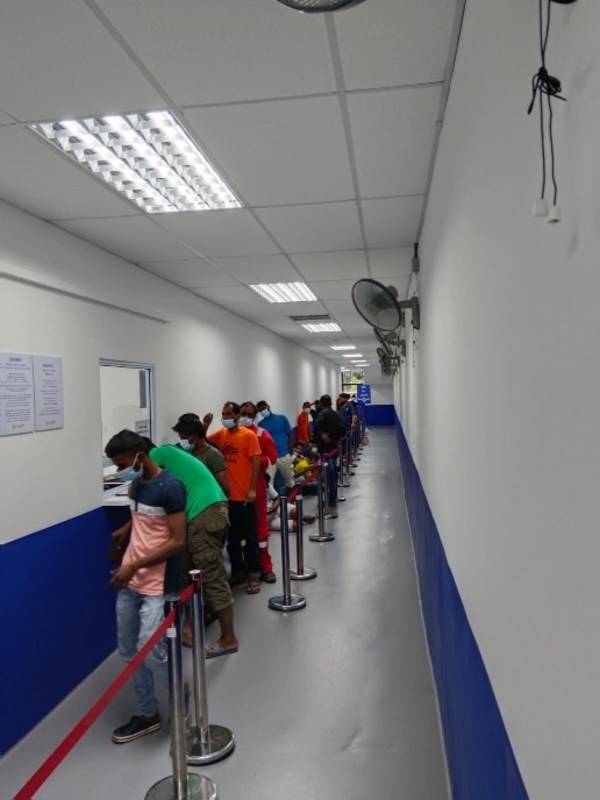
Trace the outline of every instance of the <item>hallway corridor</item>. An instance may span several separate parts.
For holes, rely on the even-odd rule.
[[[336,534],[335,542],[320,544],[305,542],[305,565],[318,568],[317,580],[293,584],[293,590],[307,596],[307,609],[284,615],[267,608],[268,597],[281,591],[280,569],[275,587],[263,585],[260,595],[251,597],[236,591],[236,626],[240,642],[239,653],[207,662],[210,720],[232,728],[238,746],[224,762],[191,770],[204,773],[217,783],[220,800],[365,800],[448,800],[448,792],[436,703],[418,599],[415,569],[404,501],[396,440],[392,428],[370,431],[370,445],[365,448],[337,520],[326,522],[326,528]],[[35,800],[121,800],[143,798],[150,786],[171,772],[167,730],[118,747],[109,740],[112,730],[132,715],[132,687],[126,687],[38,793]],[[0,762],[0,798],[11,798],[123,667],[115,654]],[[279,563],[280,541],[277,533],[271,537],[271,550]],[[313,511],[314,498],[306,498],[305,510]],[[295,558],[295,536],[291,536],[292,564]],[[40,681],[43,677],[43,657],[40,653]],[[305,538],[314,528],[305,526]]]

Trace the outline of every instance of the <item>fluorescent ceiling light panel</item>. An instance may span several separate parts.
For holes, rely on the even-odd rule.
[[[332,350],[339,351],[352,350],[356,350],[356,346],[352,345],[333,345],[335,346],[330,346]]]
[[[240,208],[240,202],[173,115],[167,111],[101,116],[76,120],[64,120],[28,125],[30,129],[48,141],[61,152],[94,174],[147,213],[163,213],[212,209]]]
[[[336,323],[322,323],[318,324],[305,324],[301,326],[308,331],[314,333],[319,333],[340,332],[341,330],[340,326]]]
[[[253,290],[269,302],[274,303],[305,302],[316,301],[318,297],[303,283],[277,283],[273,284],[267,284],[249,285]]]
[[[349,359],[363,359],[363,355],[359,353],[355,353],[349,354],[344,353],[342,357]]]

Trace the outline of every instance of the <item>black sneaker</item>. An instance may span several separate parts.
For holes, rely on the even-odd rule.
[[[264,573],[260,576],[262,581],[270,584],[275,583],[277,579],[275,573],[271,571],[270,572]]]
[[[133,716],[129,722],[114,730],[112,737],[112,741],[116,743],[125,743],[154,732],[160,729],[162,725],[159,714],[150,717],[144,716]]]

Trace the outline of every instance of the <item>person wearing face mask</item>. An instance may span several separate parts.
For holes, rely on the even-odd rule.
[[[260,578],[261,574],[255,512],[256,489],[260,468],[261,448],[256,434],[247,428],[239,425],[240,407],[236,402],[228,401],[223,405],[221,421],[223,426],[208,438],[208,442],[216,445],[225,459],[230,486],[229,501],[230,528],[227,547],[231,564],[231,584],[236,585],[247,579],[247,594],[257,594],[260,590]],[[212,419],[212,414],[206,414],[203,421],[207,429]],[[244,549],[241,545],[245,541]]]
[[[240,425],[252,431],[257,435],[261,451],[261,467],[257,482],[255,507],[257,522],[257,533],[261,571],[261,578],[264,582],[273,583],[277,580],[273,569],[273,565],[268,545],[270,532],[267,511],[267,471],[270,465],[276,464],[277,458],[277,449],[273,439],[267,430],[258,427],[254,422],[257,413],[256,406],[250,401],[245,401],[241,405]]]
[[[302,409],[297,419],[297,434],[298,444],[303,445],[310,441],[310,416],[311,404],[309,401],[305,401],[302,406]]]
[[[227,472],[227,466],[222,454],[206,441],[206,427],[200,420],[198,415],[191,413],[187,413],[180,416],[172,430],[179,434],[180,439],[178,446],[198,459],[209,469],[219,484],[224,493],[228,498],[230,491],[230,487]]]
[[[294,488],[293,461],[291,454],[294,446],[294,436],[288,419],[285,415],[273,413],[265,400],[261,400],[256,405],[258,413],[257,422],[258,426],[265,429],[270,433],[276,444],[278,455],[276,465],[279,475],[275,482],[275,488],[279,489],[282,483],[289,489]]]
[[[122,563],[113,573],[111,583],[118,591],[116,607],[118,648],[122,657],[129,663],[164,619],[164,582],[166,561],[184,548],[186,524],[185,512],[187,496],[184,485],[167,471],[162,469],[148,456],[146,443],[140,435],[128,430],[122,430],[110,439],[105,448],[105,455],[112,460],[121,478],[132,481],[129,491],[132,520],[113,533],[113,541],[122,542],[123,556]],[[134,686],[140,713],[113,732],[112,738],[115,743],[125,743],[159,730],[161,726],[156,691],[159,687],[166,688],[168,664],[164,638],[154,648],[134,675]]]

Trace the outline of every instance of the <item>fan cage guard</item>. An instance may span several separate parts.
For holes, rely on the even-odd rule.
[[[321,13],[334,11],[355,6],[366,0],[277,0],[282,4],[290,8],[307,13]]]

